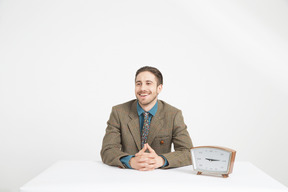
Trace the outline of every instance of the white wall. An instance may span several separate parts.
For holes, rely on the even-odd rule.
[[[112,106],[134,98],[134,75],[137,69],[145,65],[152,65],[160,69],[164,76],[164,89],[159,98],[181,109],[195,146],[204,145],[217,145],[229,147],[237,150],[237,160],[251,162],[288,187],[287,145],[288,109],[288,2],[283,0],[195,1],[154,1],[130,1],[59,0],[39,1],[1,0],[0,5],[0,167],[0,192],[16,192],[18,188],[57,160],[99,160],[102,139]]]

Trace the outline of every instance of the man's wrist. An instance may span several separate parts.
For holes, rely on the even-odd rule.
[[[124,166],[124,167],[132,169],[130,168],[132,168],[130,164],[131,158],[135,156],[129,155],[127,156],[123,156],[125,157],[120,158],[120,160]]]
[[[163,157],[162,156],[158,156],[159,161],[158,159],[158,161],[159,165],[158,163],[158,168],[162,167],[164,165],[165,161]]]
[[[129,161],[129,164],[132,169],[134,169],[132,165],[133,165],[133,163],[135,156],[132,156]]]
[[[158,168],[162,168],[169,165],[168,161],[163,155],[159,155],[164,161],[163,165]]]

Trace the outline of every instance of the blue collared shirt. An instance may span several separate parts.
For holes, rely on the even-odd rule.
[[[143,113],[145,112],[142,108],[138,102],[137,103],[137,111],[139,118],[140,128],[140,132],[142,132],[144,121],[144,115]],[[151,120],[153,116],[155,116],[156,113],[158,108],[158,100],[154,106],[153,106],[151,110],[148,111],[149,115],[148,118],[148,122],[150,126],[150,124]],[[133,155],[130,155],[123,157],[119,160],[129,168],[131,168],[130,164],[129,163],[130,159],[135,156]],[[165,161],[163,167],[168,165],[168,163],[167,159],[163,156],[160,157],[163,157]]]
[[[144,114],[142,113],[146,113],[145,112],[139,104],[139,102],[137,102],[137,111],[139,118],[140,128],[140,132],[142,132],[144,121]],[[150,123],[153,115],[154,117],[156,113],[158,108],[158,100],[154,106],[153,106],[151,110],[148,111],[149,114],[148,118],[148,122],[150,126]]]

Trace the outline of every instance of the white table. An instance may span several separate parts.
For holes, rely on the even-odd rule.
[[[165,192],[172,192],[193,191],[197,192],[208,191],[234,192],[241,191],[245,192],[249,191],[258,192],[264,192],[268,191],[275,192],[288,192],[288,188],[281,184],[248,162],[235,162],[233,172],[228,178],[224,178],[212,176],[196,175],[193,170],[192,166],[188,166],[179,168],[163,170],[158,169],[153,171],[145,172],[108,166],[99,161],[58,161],[42,173],[20,188],[20,192],[102,192],[134,191],[132,192],[144,191],[155,192],[159,190]]]

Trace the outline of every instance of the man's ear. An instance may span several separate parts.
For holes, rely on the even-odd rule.
[[[163,85],[164,84],[161,84],[157,86],[157,92],[158,94],[162,91]]]

